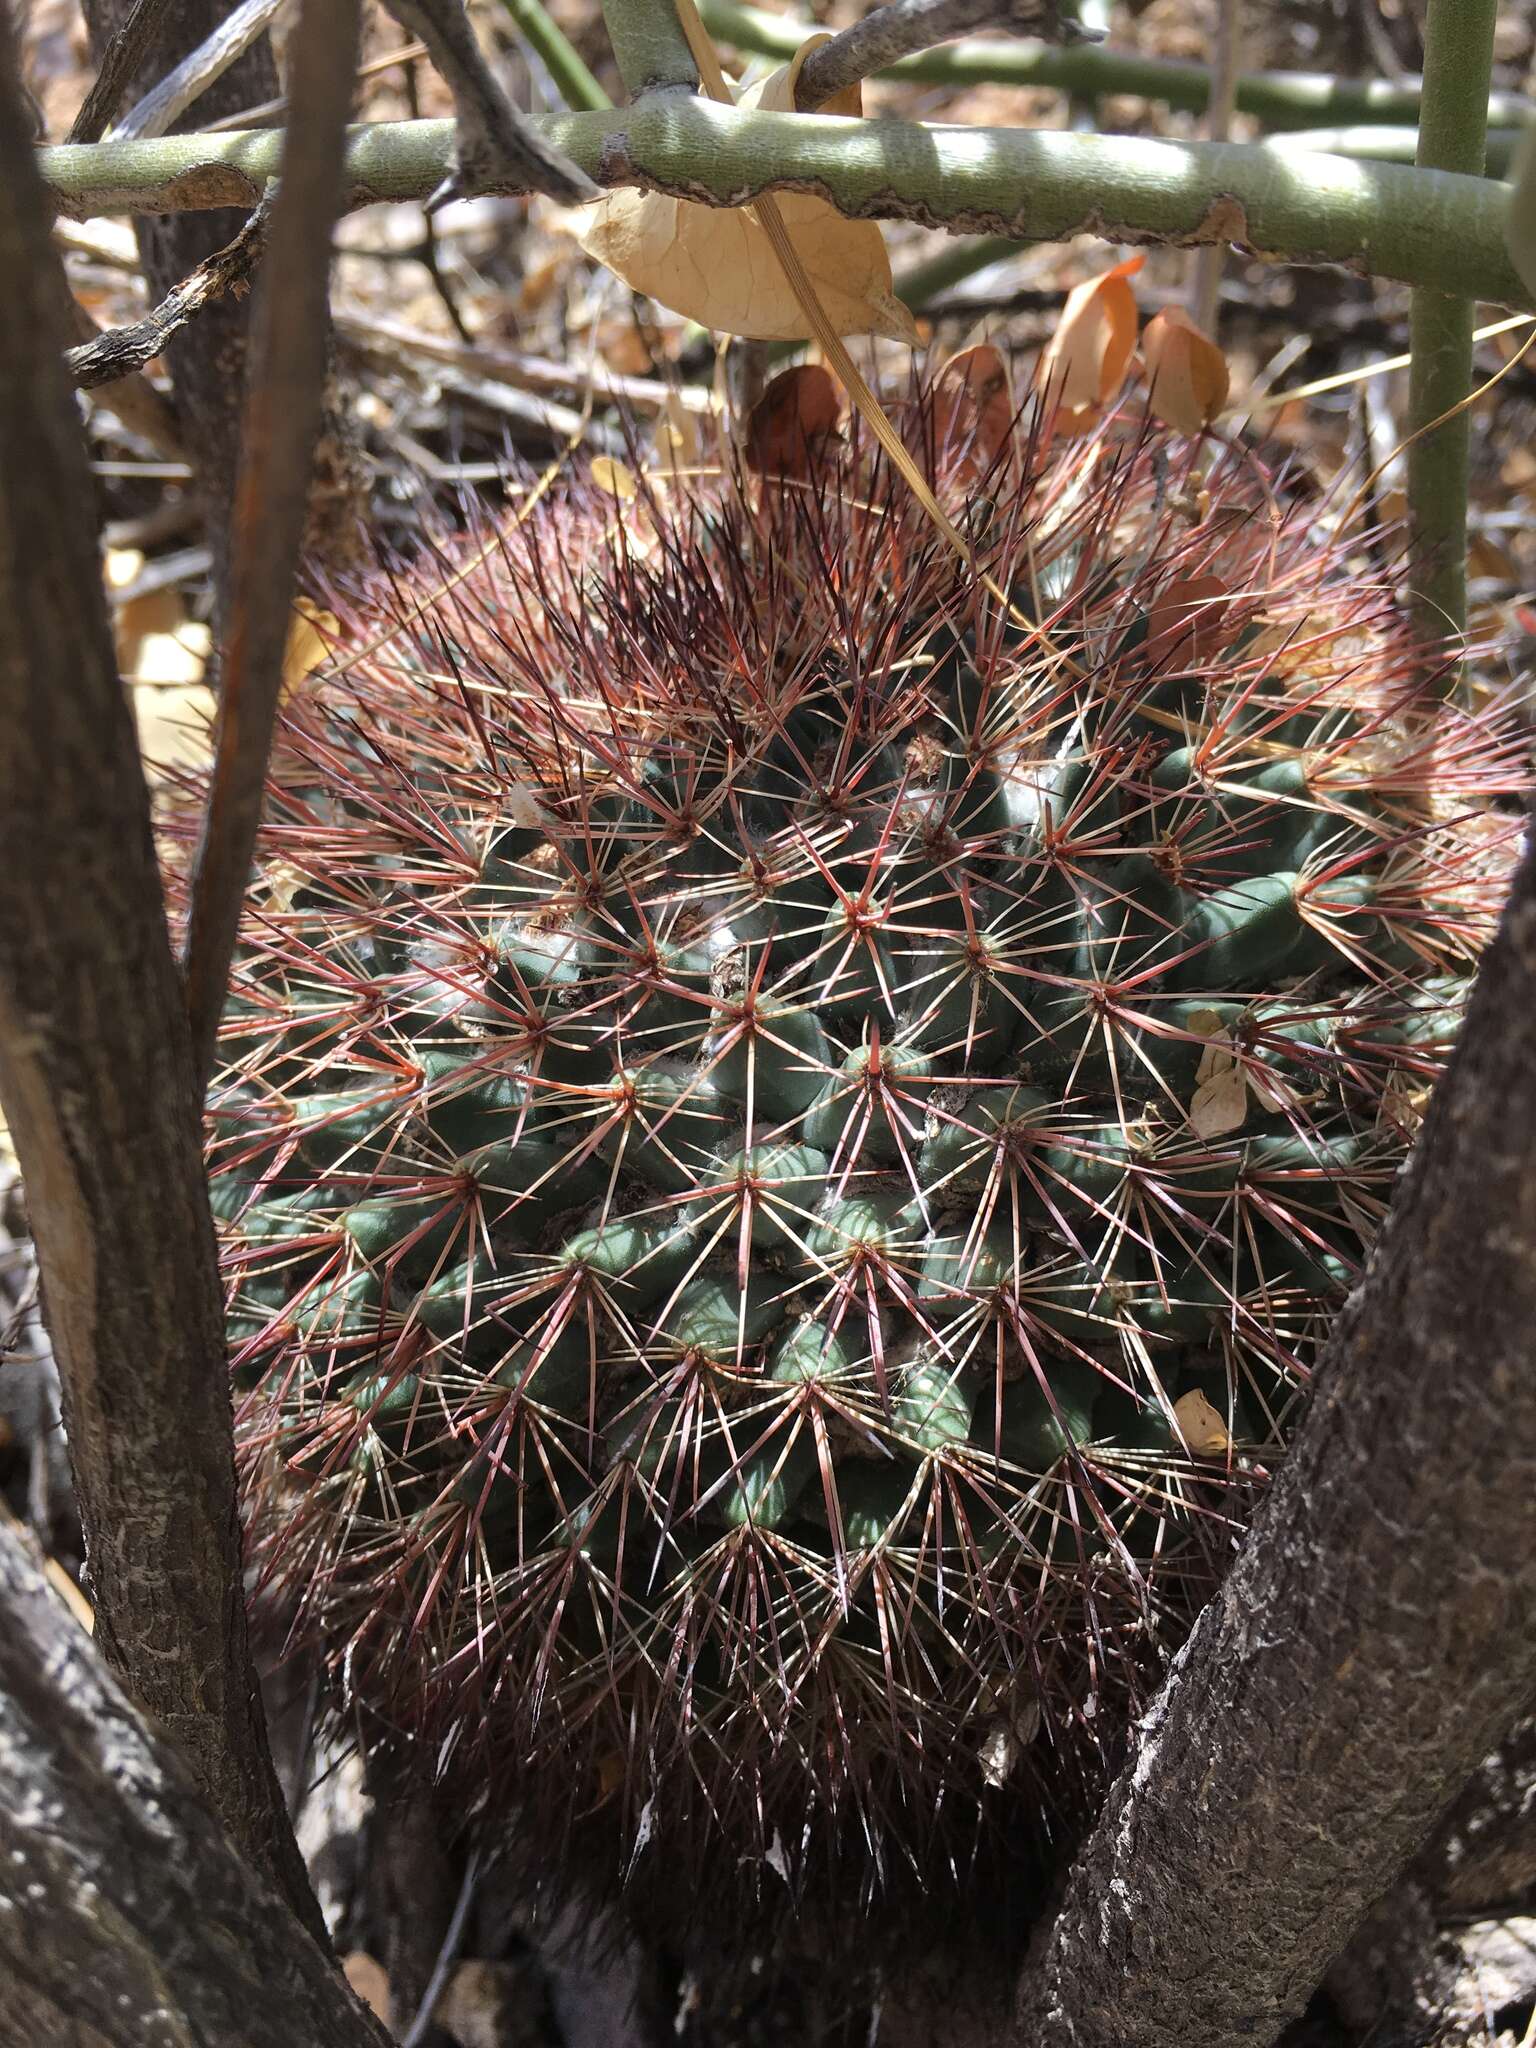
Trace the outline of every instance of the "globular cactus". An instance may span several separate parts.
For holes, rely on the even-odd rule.
[[[1497,906],[1519,820],[1501,800],[1525,775],[1517,732],[1501,711],[1440,704],[1398,634],[1389,597],[1326,517],[1237,447],[1206,450],[1128,416],[1054,446],[1027,420],[986,462],[956,443],[954,406],[934,466],[996,592],[959,570],[903,487],[856,433],[775,481],[735,475],[634,500],[564,483],[489,535],[350,592],[336,664],[288,704],[212,1110],[212,1191],[225,1224],[239,1445],[259,1603],[327,1669],[337,1709],[457,1784],[484,1828],[595,1830],[622,1871],[645,1849],[687,1872],[866,1899],[903,1871],[956,1870],[991,1824],[1055,1811],[1152,1683],[1229,1557],[1386,1202]],[[907,421],[914,447],[936,433],[927,401]]]

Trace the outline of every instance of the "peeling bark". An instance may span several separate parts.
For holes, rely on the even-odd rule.
[[[1015,2039],[1031,2048],[1217,2048],[1270,2041],[1301,2007],[1359,1921],[1409,1863],[1480,1761],[1514,1724],[1536,1690],[1536,1391],[1529,1366],[1536,1315],[1536,862],[1526,859],[1479,979],[1467,1023],[1364,1279],[1336,1327],[1304,1427],[1228,1579],[1182,1651],[1071,1879],[1065,1904],[1020,1988]]]

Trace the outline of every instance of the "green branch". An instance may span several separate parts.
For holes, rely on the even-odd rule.
[[[1471,383],[1475,309],[1471,294],[1449,295],[1424,280],[1413,293],[1410,320],[1411,357],[1408,468],[1412,619],[1418,637],[1433,642],[1465,631],[1470,421],[1464,405]],[[1417,162],[1431,172],[1481,175],[1485,164],[1487,87],[1491,69],[1497,0],[1430,0],[1426,21],[1425,82]],[[1423,430],[1452,411],[1455,415],[1426,434]]]
[[[696,92],[700,83],[696,64],[671,0],[602,0],[604,21],[620,74],[632,99],[657,91]]]
[[[902,60],[880,76],[954,86],[982,83],[1053,87],[1088,98],[1111,93],[1142,96],[1185,111],[1204,112],[1209,100],[1210,74],[1205,67],[1145,57],[1103,46],[1058,47],[1034,42],[970,40],[943,46]],[[1416,123],[1419,115],[1420,85],[1340,79],[1317,74],[1276,72],[1239,77],[1236,106],[1275,127],[1387,122]],[[816,29],[815,22],[762,13],[727,0],[701,0],[700,11],[712,33],[735,48],[787,60]],[[1499,125],[1521,127],[1531,108],[1516,95],[1498,94],[1489,99],[1489,119]]]
[[[1381,123],[1311,130],[1290,130],[1274,135],[1274,146],[1406,164],[1416,163],[1419,143],[1419,128]],[[1509,178],[1523,130],[1499,129],[1488,132],[1484,175],[1501,178]]]
[[[612,104],[606,92],[539,0],[501,0],[518,31],[543,62],[567,106],[576,111],[606,111]]]
[[[551,141],[606,186],[641,185],[713,205],[740,205],[769,189],[813,190],[850,216],[898,219],[1024,241],[1061,241],[1086,232],[1116,242],[1190,245],[1231,240],[1269,260],[1334,265],[1530,311],[1536,301],[1517,275],[1503,241],[1508,188],[1482,179],[1252,145],[1189,143],[1008,129],[962,128],[738,111],[685,95],[660,95],[631,108],[545,119],[540,125]],[[281,134],[250,132],[56,148],[40,152],[42,172],[66,213],[152,213],[252,203],[279,165]],[[426,121],[354,129],[348,155],[352,205],[422,196],[434,189],[448,158],[451,125]]]

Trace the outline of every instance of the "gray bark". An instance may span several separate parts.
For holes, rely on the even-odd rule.
[[[13,1532],[0,1525],[0,2008],[0,2048],[293,2048],[386,2048],[386,2033],[361,2007],[327,1955],[297,1926],[286,1904],[235,1854],[176,1752],[152,1732],[103,1669],[87,1638],[51,1593]]]
[[[1357,1924],[1408,1864],[1491,1747],[1512,1727],[1536,1690],[1536,1389],[1531,1378],[1531,1331],[1536,1325],[1536,866],[1527,858],[1482,971],[1465,1028],[1366,1274],[1331,1339],[1305,1426],[1229,1577],[1183,1651],[1071,1877],[1065,1904],[1020,1986],[1015,2039],[1029,2048],[1217,2048],[1270,2041],[1302,2006]]]

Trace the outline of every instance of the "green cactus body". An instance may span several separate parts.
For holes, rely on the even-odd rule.
[[[289,703],[272,772],[279,787],[226,1027],[229,1068],[212,1095],[209,1162],[229,1278],[246,1514],[262,1597],[332,1675],[337,1703],[443,1759],[486,1827],[585,1814],[623,1867],[643,1845],[750,1889],[772,1851],[794,1861],[794,1894],[839,1870],[867,1897],[927,1841],[1052,1808],[1092,1690],[1105,1730],[1137,1704],[1209,1587],[1298,1407],[1298,1391],[1380,1215],[1494,918],[1517,829],[1518,752],[1503,714],[1415,701],[1412,665],[1341,553],[1218,450],[1207,527],[1172,533],[1164,486],[1178,446],[1114,428],[1046,454],[985,566],[998,587],[1031,590],[1026,545],[1073,566],[1045,644],[964,578],[858,441],[817,481],[655,503],[662,548],[626,544],[611,499],[562,486],[419,619],[381,577],[349,601],[362,656]],[[1194,665],[1147,661],[1144,622],[1167,580],[1154,537],[1238,590],[1226,644]],[[988,1702],[1028,1687],[1050,1732],[1000,1789],[982,1767]],[[1169,1421],[1194,1389],[1227,1421],[1196,1454]]]

